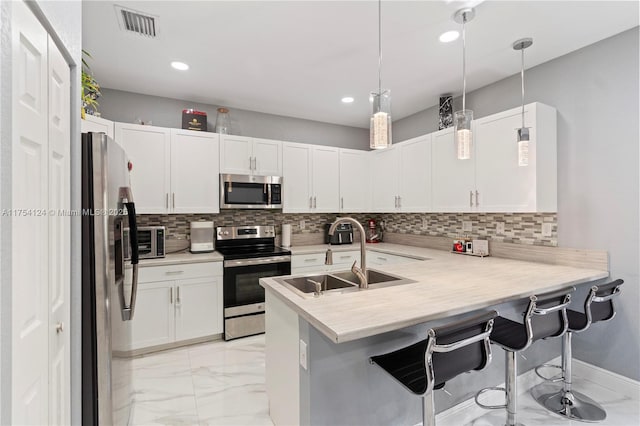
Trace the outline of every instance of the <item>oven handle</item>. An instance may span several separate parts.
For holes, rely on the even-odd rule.
[[[284,256],[278,256],[259,258],[246,259],[232,260],[224,260],[224,268],[228,268],[258,265],[278,263],[286,263],[291,261],[291,256],[288,255]]]

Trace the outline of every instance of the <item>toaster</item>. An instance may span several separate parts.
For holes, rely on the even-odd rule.
[[[347,223],[343,223],[338,225],[333,235],[329,237],[329,230],[332,224],[325,224],[325,244],[339,245],[344,244],[353,244],[353,229],[351,224]]]

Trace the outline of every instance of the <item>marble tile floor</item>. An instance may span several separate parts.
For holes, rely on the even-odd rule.
[[[195,345],[148,355],[132,359],[134,395],[133,425],[152,425],[273,426],[268,414],[268,405],[265,386],[264,334],[228,342],[219,341]],[[640,426],[640,401],[587,379],[574,376],[574,388],[596,398],[607,410],[608,416],[606,420],[596,424],[604,426]],[[457,412],[453,415],[438,415],[438,426],[489,426],[504,425],[505,410],[482,410],[472,404],[465,412]],[[547,412],[537,404],[528,392],[518,396],[519,422],[529,426],[578,426],[586,423],[570,421]]]

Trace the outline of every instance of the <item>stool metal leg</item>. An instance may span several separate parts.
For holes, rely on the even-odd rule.
[[[423,401],[422,413],[423,417],[423,426],[435,426],[435,415],[434,394],[433,389],[426,394],[422,397]]]
[[[545,385],[539,385],[532,390],[532,393],[537,402],[549,410],[567,418],[587,422],[598,422],[606,419],[606,413],[602,406],[587,396],[578,392],[572,391],[572,347],[571,342],[573,333],[568,332],[563,336],[562,345],[562,368],[564,373],[563,388],[555,391],[545,390]]]
[[[517,354],[512,351],[505,351],[505,378],[506,400],[506,407],[507,417],[506,426],[523,426],[517,422]]]

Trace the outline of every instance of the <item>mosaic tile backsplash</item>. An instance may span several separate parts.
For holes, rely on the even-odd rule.
[[[324,232],[324,224],[333,222],[337,216],[350,215],[365,225],[367,220],[372,218],[383,222],[387,232],[449,237],[454,238],[467,235],[473,238],[487,239],[501,242],[547,246],[557,246],[557,213],[401,213],[337,214],[333,213],[321,214],[286,214],[281,212],[264,210],[226,210],[218,214],[183,214],[161,215],[139,215],[138,220],[140,226],[161,225],[167,227],[167,239],[189,239],[190,222],[202,220],[213,221],[215,226],[227,226],[256,224],[276,226],[276,232],[280,234],[280,225],[284,223],[292,224],[292,234],[319,233]],[[542,223],[551,223],[552,233],[550,237],[542,237]],[[462,232],[464,221],[471,222],[472,232]],[[497,223],[504,223],[504,232],[498,236]],[[304,220],[304,230],[299,226]]]

